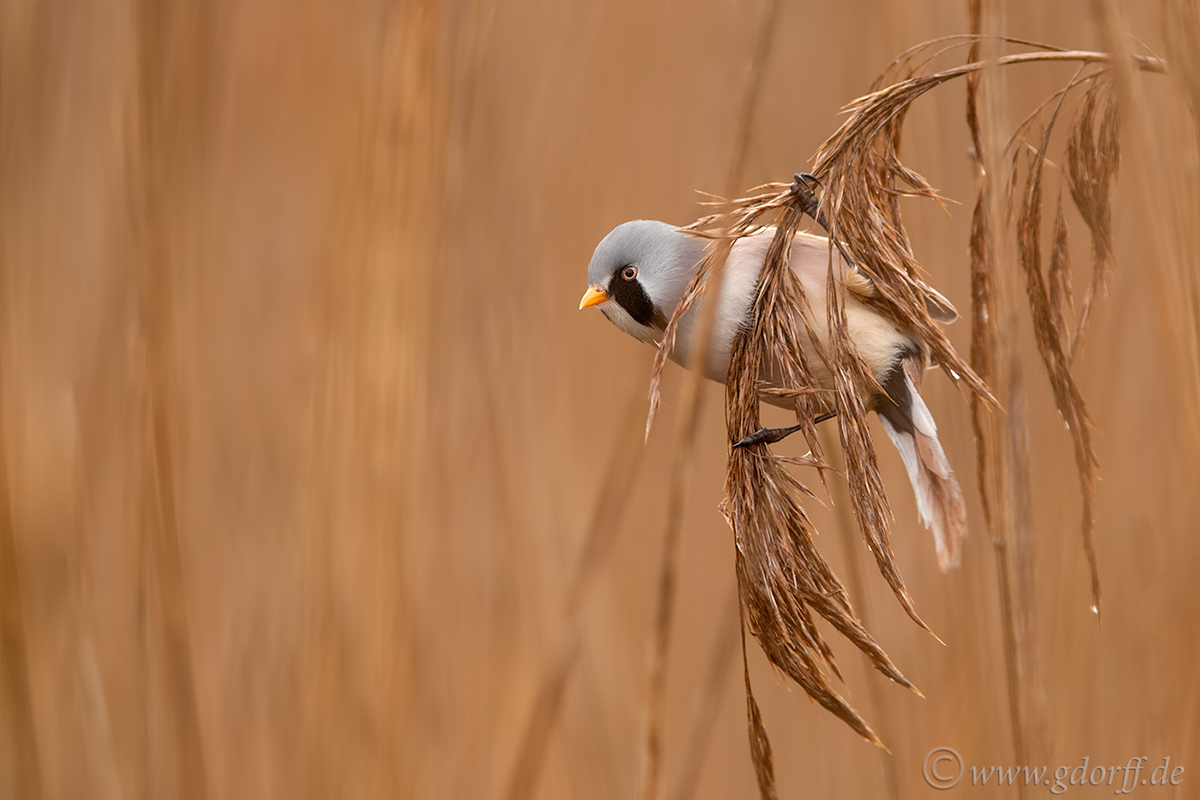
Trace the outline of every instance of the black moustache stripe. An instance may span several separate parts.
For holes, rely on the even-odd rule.
[[[629,280],[622,277],[619,269],[610,282],[608,293],[630,316],[634,321],[646,327],[665,328],[666,321],[662,314],[657,310],[640,282],[636,279]]]

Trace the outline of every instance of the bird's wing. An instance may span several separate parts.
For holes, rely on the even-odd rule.
[[[793,268],[805,283],[806,290],[824,285],[828,267],[829,241],[827,237],[801,232],[796,235],[793,246],[792,263]],[[871,278],[864,272],[853,265],[846,266],[839,254],[835,253],[836,263],[842,266],[842,281],[850,293],[864,299],[871,299],[878,296],[878,290]],[[918,279],[917,283],[923,293],[928,314],[936,321],[947,324],[955,321],[959,315],[953,304],[942,294]]]

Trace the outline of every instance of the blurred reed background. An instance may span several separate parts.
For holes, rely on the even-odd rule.
[[[964,2],[928,2],[470,3],[6,0],[0,15],[0,798],[631,797],[639,787],[652,625],[680,376],[671,368],[658,425],[643,450],[640,440],[652,351],[576,307],[593,245],[617,222],[641,216],[686,223],[700,214],[695,193],[791,177],[841,121],[837,111],[907,46],[968,28]],[[1200,773],[1197,588],[1200,443],[1197,422],[1197,133],[1187,103],[1200,95],[1196,4],[1187,0],[1020,2],[1002,4],[1005,33],[1074,48],[1149,47],[1178,68],[1172,76],[1132,75],[1114,227],[1117,265],[1074,370],[1090,405],[1104,480],[1098,486],[1096,541],[1106,601],[1097,624],[1078,527],[1080,502],[1070,438],[1057,416],[1022,304],[1015,329],[1031,459],[1028,605],[1035,670],[1023,676],[1035,765],[1124,764],[1135,755],[1186,766],[1182,787],[1146,789],[1157,797],[1194,797]],[[840,506],[809,505],[823,548],[881,643],[926,699],[887,683],[838,639],[848,697],[887,741],[891,755],[867,745],[771,669],[751,642],[751,670],[773,746],[782,797],[929,797],[920,762],[933,746],[956,747],[968,765],[1014,764],[995,553],[980,514],[968,404],[940,374],[924,390],[972,503],[963,569],[941,576],[896,453],[879,450],[896,517],[894,546],[919,612],[947,644],[943,647],[905,618]],[[666,796],[755,797],[740,674],[726,655],[733,581],[731,536],[719,513],[725,454],[721,393],[709,387],[692,467],[664,710]],[[961,84],[917,102],[906,134],[905,159],[961,205],[908,204],[913,242],[935,285],[966,311],[973,172]],[[1011,122],[1072,77],[1075,66],[1031,65],[1006,70]],[[738,162],[739,115],[758,80],[744,161]],[[1073,215],[1077,265],[1090,261],[1082,222]],[[962,786],[960,794],[1014,798],[1016,790]],[[965,354],[970,330],[964,320],[950,334]]]

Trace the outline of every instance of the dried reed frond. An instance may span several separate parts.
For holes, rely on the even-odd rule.
[[[831,649],[816,629],[815,613],[866,654],[874,667],[895,681],[916,691],[864,628],[842,586],[813,544],[813,530],[799,499],[809,491],[784,468],[788,462],[827,468],[813,421],[817,410],[835,407],[854,516],[878,568],[907,614],[926,631],[897,567],[890,543],[890,511],[866,418],[868,400],[879,388],[847,333],[844,288],[834,277],[833,248],[877,289],[865,303],[912,334],[932,360],[971,394],[985,507],[991,524],[984,473],[982,406],[998,404],[985,382],[992,369],[989,323],[991,219],[983,200],[991,176],[981,183],[972,226],[972,348],[970,362],[961,358],[928,312],[926,289],[901,216],[901,197],[941,198],[933,187],[898,158],[903,124],[909,106],[926,92],[955,78],[968,77],[969,124],[979,153],[975,77],[988,63],[978,59],[978,36],[933,41],[905,53],[883,77],[903,76],[848,105],[850,117],[818,150],[812,175],[797,175],[794,184],[767,183],[686,229],[713,242],[665,329],[652,374],[647,435],[658,406],[661,376],[681,319],[706,291],[737,240],[773,224],[776,228],[763,266],[750,324],[735,339],[726,385],[727,428],[732,442],[760,429],[759,403],[763,394],[790,398],[810,452],[804,459],[779,459],[763,444],[730,450],[723,512],[735,535],[737,577],[744,619],[770,661],[803,687],[809,696],[871,742],[882,744],[874,732],[832,687],[828,676],[840,676]],[[1071,303],[1067,227],[1058,213],[1048,289],[1040,267],[1041,180],[1047,152],[1044,145],[1034,152],[1018,227],[1020,250],[1038,342],[1060,412],[1074,436],[1084,504],[1084,539],[1098,605],[1099,585],[1090,524],[1096,466],[1083,399],[1071,376],[1069,352],[1085,331],[1092,289],[1069,344],[1064,308]],[[1073,196],[1092,232],[1097,288],[1111,252],[1108,200],[1116,167],[1116,116],[1099,76],[1112,62],[1110,55],[1017,42],[1036,51],[999,56],[997,66],[1044,61],[1069,61],[1083,64],[1071,82],[1043,105],[1056,101],[1055,118],[1071,88],[1090,83],[1068,158]],[[832,243],[827,286],[828,347],[822,348],[813,331],[811,307],[785,256],[804,213],[825,228]],[[763,797],[775,796],[770,751],[746,673],[746,686],[752,751]],[[968,64],[930,74],[921,73],[939,55],[964,43],[973,44]],[[821,398],[801,338],[805,336],[833,377],[833,390]],[[1139,56],[1133,59],[1140,70],[1164,71],[1160,60]],[[778,376],[781,389],[764,393],[761,375]],[[1013,141],[1022,143],[1033,118],[1022,125]],[[1010,196],[1016,185],[1016,171],[1009,175]],[[1013,157],[1032,148],[1012,148]]]
[[[743,660],[744,684],[746,693],[748,732],[751,753],[762,800],[779,800],[775,786],[773,758],[769,737],[762,722],[761,712],[754,697],[750,679],[745,640],[745,621],[743,608],[743,616],[741,620],[741,651]]]
[[[870,741],[880,743],[869,727],[831,686],[821,666],[838,675],[831,650],[815,628],[813,610],[865,652],[879,670],[903,685],[912,687],[860,623],[848,601],[844,589],[814,546],[811,526],[797,497],[808,490],[788,473],[781,459],[764,455],[759,446],[736,451],[730,458],[727,482],[728,497],[722,508],[735,533],[737,576],[745,618],[771,661],[806,689],[808,694]],[[792,313],[795,308],[808,308],[798,281],[786,264],[786,247],[796,232],[800,218],[792,188],[775,183],[731,204],[733,211],[699,220],[691,230],[715,240],[715,246],[700,267],[665,333],[670,341],[680,316],[693,304],[735,240],[760,228],[761,216],[782,210],[768,255],[755,312],[755,326],[735,341],[727,398],[730,433],[734,440],[758,429],[759,376],[769,369],[777,373],[793,398],[812,456],[806,463],[823,467],[814,419],[813,392],[801,390],[816,384],[801,345],[801,335],[815,340],[807,315]],[[772,771],[756,756],[760,780]],[[751,696],[752,731],[761,729],[761,722],[755,723]]]
[[[1055,214],[1054,245],[1052,250],[1048,276],[1049,303],[1052,322],[1059,340],[1065,342],[1070,341],[1064,310],[1068,308],[1072,310],[1074,306],[1071,279],[1071,261],[1069,243],[1069,232],[1063,210],[1063,198],[1060,190],[1058,196]],[[1074,360],[1072,351],[1070,360]],[[1081,317],[1080,324],[1084,321]]]
[[[799,683],[817,701],[870,741],[880,743],[873,731],[831,686],[821,666],[838,675],[832,652],[814,626],[814,611],[863,651],[878,670],[902,685],[913,688],[861,624],[842,585],[815,547],[812,527],[798,499],[807,490],[787,472],[782,459],[770,456],[762,445],[732,450],[727,467],[727,497],[723,510],[735,534],[737,575],[746,620],[770,661]],[[792,204],[779,212],[775,234],[766,259],[753,314],[754,323],[735,340],[727,389],[727,421],[731,440],[737,440],[759,429],[759,376],[767,372],[779,375],[784,388],[814,386],[813,372],[800,345],[802,335],[815,342],[808,304],[797,276],[788,268],[786,252],[799,224],[800,211]],[[754,227],[761,215],[777,208],[782,201],[797,202],[791,190],[772,195],[770,186],[757,203],[743,203],[729,230],[736,232]],[[809,444],[811,465],[822,466],[811,392],[793,392],[798,421]],[[839,415],[865,417],[865,408],[844,410],[839,396]],[[887,560],[891,558],[890,547],[884,542]]]
[[[1041,236],[1042,190],[1046,145],[1032,161],[1017,225],[1019,262],[1026,275],[1026,287],[1037,345],[1050,380],[1056,405],[1073,438],[1083,503],[1082,528],[1084,547],[1091,575],[1093,606],[1099,610],[1101,592],[1097,560],[1092,537],[1094,526],[1092,509],[1095,499],[1095,480],[1098,464],[1091,441],[1090,422],[1083,397],[1070,371],[1070,359],[1062,336],[1063,328],[1061,308],[1052,308],[1051,297],[1041,270]],[[1055,254],[1065,249],[1066,229],[1060,214],[1056,232]],[[1093,220],[1107,214],[1108,198],[1105,191],[1103,209],[1091,208]],[[1096,272],[1101,281],[1106,249],[1101,251]],[[1053,117],[1046,130],[1045,140],[1048,144],[1054,121]],[[1099,233],[1102,248],[1104,244],[1105,226]],[[1080,330],[1086,323],[1086,316],[1081,315]],[[1095,243],[1098,229],[1092,228]],[[1091,305],[1085,300],[1085,314]]]
[[[1105,271],[1112,263],[1111,196],[1119,165],[1120,152],[1119,117],[1115,94],[1109,81],[1094,83],[1085,96],[1082,109],[1072,129],[1068,143],[1066,180],[1074,203],[1089,228],[1092,238],[1093,272],[1083,303],[1075,332],[1069,341],[1069,362],[1073,361],[1086,330],[1094,298],[1103,287]]]
[[[1020,152],[1030,153],[1026,184],[1017,224],[1018,259],[1026,276],[1026,293],[1034,324],[1034,333],[1058,409],[1072,436],[1082,499],[1081,532],[1090,574],[1093,608],[1099,613],[1101,594],[1097,555],[1093,544],[1095,485],[1098,463],[1092,446],[1085,402],[1069,371],[1085,334],[1096,294],[1102,290],[1106,271],[1112,262],[1112,245],[1110,201],[1119,163],[1119,120],[1115,93],[1106,65],[1094,72],[1082,74],[1091,62],[1085,61],[1072,80],[1038,107],[1011,136],[1005,150],[1010,163],[1007,207],[1012,210],[1020,173]],[[1071,285],[1069,235],[1059,193],[1048,277],[1041,274],[1041,251],[1042,181],[1052,131],[1069,92],[1084,83],[1088,84],[1068,138],[1065,178],[1073,202],[1091,232],[1093,273],[1072,333],[1066,320],[1074,308]],[[1024,142],[1036,118],[1053,102],[1057,102],[1039,146],[1033,148]],[[1159,72],[1162,63],[1158,61],[1152,69]]]

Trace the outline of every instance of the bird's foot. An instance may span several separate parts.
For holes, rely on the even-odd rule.
[[[772,444],[780,441],[803,428],[803,423],[783,428],[764,428],[744,437],[733,445],[734,449],[760,444]],[[814,425],[836,416],[836,410],[818,416],[813,421]]]
[[[819,199],[815,193],[814,187],[821,185],[819,179],[809,173],[796,173],[791,188],[799,203],[800,210],[815,220],[823,228],[828,229],[824,216],[819,207],[820,205]]]

